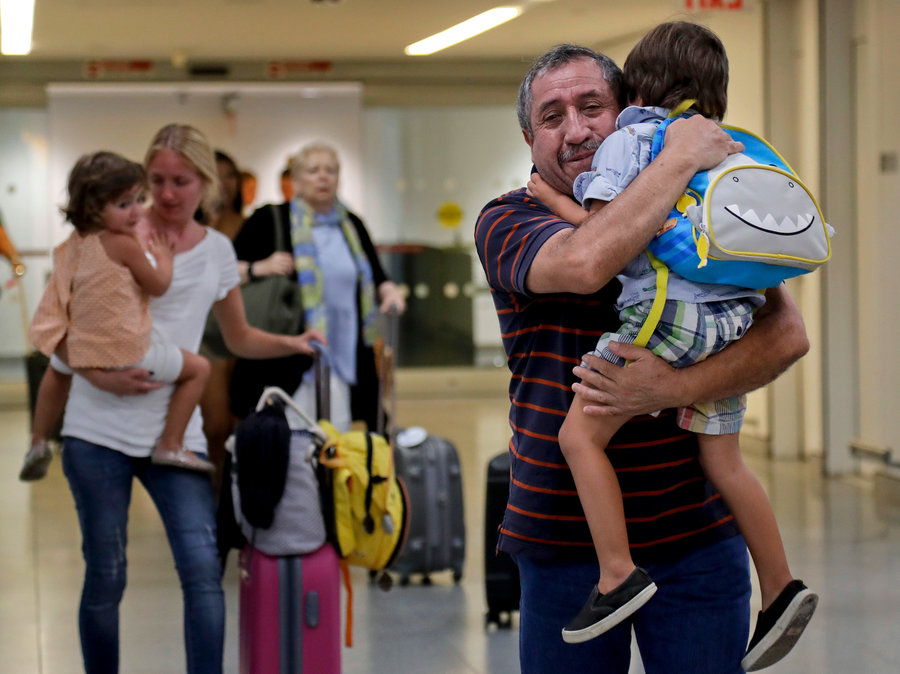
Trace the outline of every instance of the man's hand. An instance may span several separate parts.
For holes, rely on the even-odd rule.
[[[712,168],[725,160],[727,156],[744,150],[744,144],[734,140],[714,121],[699,114],[674,121],[666,130],[664,148],[673,149],[681,156],[689,159],[698,171]]]
[[[584,360],[592,370],[578,366],[572,371],[582,382],[573,384],[573,390],[588,403],[584,408],[585,415],[597,417],[619,415],[632,417],[672,407],[687,405],[691,402],[684,399],[685,392],[679,383],[677,370],[648,350],[634,345],[610,342],[609,347],[615,354],[630,361],[627,366],[623,368],[590,354],[584,356]]]
[[[164,383],[151,380],[149,371],[142,368],[130,368],[122,370],[109,370],[96,368],[78,369],[77,372],[98,389],[121,396],[136,395],[142,395],[162,387]]]

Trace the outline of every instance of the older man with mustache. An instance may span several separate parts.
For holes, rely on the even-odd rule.
[[[784,290],[773,291],[745,337],[729,349],[727,362],[715,356],[696,366],[675,370],[643,349],[623,344],[610,347],[632,365],[623,369],[589,356],[585,359],[594,370],[577,367],[582,354],[592,351],[600,334],[618,328],[616,272],[647,246],[692,175],[742,149],[710,121],[698,116],[672,124],[664,151],[619,197],[576,229],[522,189],[496,198],[483,209],[475,229],[476,246],[493,295],[510,369],[511,483],[509,501],[500,530],[499,549],[514,556],[521,575],[520,662],[522,672],[596,671],[627,674],[633,627],[647,674],[710,672],[738,674],[749,631],[750,582],[746,547],[729,513],[699,467],[695,437],[677,428],[671,408],[746,392],[769,382],[805,352],[807,341],[799,313]],[[659,588],[652,602],[632,617],[594,640],[574,645],[562,642],[561,628],[578,610],[597,577],[597,560],[572,477],[558,444],[558,432],[573,398],[572,387],[588,402],[587,413],[636,416],[615,435],[607,451],[621,485],[633,558],[652,575]],[[596,147],[612,132],[621,107],[621,72],[611,60],[584,47],[560,45],[538,59],[526,76],[519,92],[519,121],[537,173],[555,189],[571,196],[573,180],[589,167]],[[646,414],[665,409],[657,418]]]

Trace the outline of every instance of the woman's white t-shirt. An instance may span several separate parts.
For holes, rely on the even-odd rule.
[[[186,351],[197,353],[203,334],[208,314],[213,303],[224,298],[239,282],[236,256],[230,239],[215,230],[206,227],[206,236],[190,250],[177,254],[174,258],[172,282],[164,295],[151,299],[150,310],[154,328],[168,340]],[[148,456],[162,431],[174,385],[168,384],[144,395],[120,396],[98,389],[76,374],[72,381],[61,435],[74,437],[136,457]],[[206,453],[206,445],[199,408],[195,408],[185,434],[184,446],[196,452]]]

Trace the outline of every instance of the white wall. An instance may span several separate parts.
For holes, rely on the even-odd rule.
[[[114,150],[140,162],[152,137],[163,124],[176,122],[194,125],[205,133],[214,147],[231,155],[241,168],[252,170],[258,177],[257,202],[283,201],[279,188],[279,177],[288,157],[310,140],[323,140],[335,146],[340,156],[342,165],[341,196],[351,208],[358,208],[362,201],[362,155],[361,86],[352,83],[311,85],[275,84],[228,84],[145,85],[141,84],[95,85],[51,85],[48,90],[50,165],[50,201],[54,205],[64,202],[66,175],[80,154],[103,148]],[[57,244],[68,233],[50,204],[47,219],[50,229],[44,234],[47,244]],[[232,101],[227,110],[223,103]]]
[[[365,111],[366,159],[366,213],[372,228],[389,240],[412,241],[439,246],[460,244],[472,246],[474,222],[482,207],[495,196],[524,185],[530,168],[529,151],[518,128],[514,107],[513,102],[508,106],[477,106],[372,108]],[[457,229],[449,229],[441,224],[437,215],[439,206],[445,202],[456,202],[462,210],[462,221]]]
[[[372,233],[380,241],[421,243],[433,246],[464,246],[474,253],[473,234],[475,221],[483,206],[494,197],[525,184],[530,167],[530,152],[518,127],[513,103],[507,106],[477,106],[372,108],[365,111],[365,214]],[[498,321],[479,263],[473,259],[473,338],[477,349],[500,352],[501,344]],[[437,216],[438,209],[445,201],[457,204],[462,212],[462,223],[452,229],[442,225]]]
[[[26,265],[26,274],[22,281],[24,288],[11,284],[11,269],[5,260],[0,260],[0,358],[23,355],[25,347],[21,302],[24,295],[32,309],[41,295],[49,265],[45,256],[30,254],[46,248],[41,233],[46,217],[48,162],[47,116],[45,111],[32,109],[0,109],[0,216],[7,234]],[[13,373],[21,377],[19,362]],[[25,313],[30,317],[30,309]]]
[[[900,129],[895,121],[900,100],[900,83],[896,71],[900,58],[900,4],[893,0],[869,0],[857,3],[856,40],[858,47],[857,81],[857,198],[858,218],[856,263],[858,271],[857,316],[849,316],[848,320],[858,320],[859,360],[859,426],[857,438],[867,445],[893,450],[894,461],[900,460],[900,416],[897,411],[900,350],[892,339],[900,329],[900,304],[895,293],[900,286],[900,229],[897,224],[900,207]]]
[[[41,295],[49,268],[48,251],[69,235],[70,229],[57,210],[66,201],[65,186],[68,172],[80,154],[107,148],[140,162],[151,138],[162,125],[171,122],[189,123],[203,130],[215,148],[228,152],[242,166],[258,174],[257,203],[282,200],[278,179],[288,157],[309,141],[323,140],[335,146],[342,160],[341,196],[353,210],[363,208],[362,88],[354,83],[304,85],[300,84],[188,84],[164,85],[136,84],[73,84],[48,86],[48,109],[0,109],[0,210],[7,233],[18,250],[25,252],[27,317],[31,316]],[[0,293],[0,360],[0,378],[19,378],[22,374],[18,357],[25,351],[19,288],[12,287]],[[0,263],[0,284],[9,279],[4,261]],[[226,110],[223,97],[228,97],[232,104]]]

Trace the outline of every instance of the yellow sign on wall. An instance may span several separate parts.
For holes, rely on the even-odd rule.
[[[442,226],[451,229],[458,227],[462,220],[463,213],[461,207],[455,202],[444,202],[439,207],[437,213],[438,219]]]

